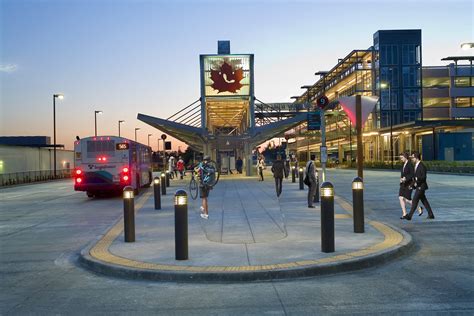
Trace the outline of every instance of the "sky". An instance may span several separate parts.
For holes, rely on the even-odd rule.
[[[313,74],[317,71],[330,69],[353,49],[368,49],[372,44],[373,35],[377,30],[396,29],[422,29],[423,65],[447,65],[440,59],[449,56],[474,55],[474,51],[464,51],[460,49],[461,42],[474,42],[474,0],[433,1],[384,0],[374,1],[292,1],[288,0],[262,1],[210,1],[94,0],[0,0],[0,136],[53,136],[53,112],[52,97],[54,93],[63,93],[65,98],[56,102],[57,143],[72,149],[76,135],[83,137],[94,136],[94,110],[100,110],[104,113],[97,117],[98,135],[118,135],[118,120],[126,120],[121,126],[121,135],[134,140],[134,128],[139,128],[138,141],[146,144],[150,133],[151,146],[156,150],[157,140],[162,133],[154,128],[136,119],[137,113],[166,118],[200,97],[199,54],[217,54],[217,40],[231,40],[231,53],[253,53],[255,57],[255,96],[264,102],[291,102],[290,96],[302,94],[301,86],[314,83],[318,78]],[[173,149],[177,150],[181,143],[173,141]]]

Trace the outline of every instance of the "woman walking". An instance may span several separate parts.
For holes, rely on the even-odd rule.
[[[407,213],[406,209],[407,203],[412,204],[412,189],[413,191],[412,185],[414,178],[414,168],[411,162],[410,162],[408,153],[405,152],[400,154],[400,159],[403,164],[401,170],[400,184],[399,195],[399,200],[402,211],[402,215],[399,219],[403,219],[406,217]],[[421,207],[418,207],[419,215],[423,215],[423,211]]]

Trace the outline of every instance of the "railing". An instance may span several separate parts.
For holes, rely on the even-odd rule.
[[[72,171],[73,170],[69,169],[56,170],[56,177],[54,177],[54,170],[45,170],[29,171],[19,172],[0,174],[0,186],[5,186],[43,181],[47,181],[51,180],[69,178],[72,176]]]

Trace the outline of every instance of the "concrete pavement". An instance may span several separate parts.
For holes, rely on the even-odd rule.
[[[393,226],[371,220],[366,220],[366,231],[362,234],[353,234],[352,206],[347,200],[337,197],[335,204],[335,235],[336,251],[332,253],[321,253],[321,231],[319,202],[313,210],[306,207],[306,190],[299,190],[298,183],[291,183],[290,179],[284,181],[283,193],[280,199],[276,197],[273,178],[267,173],[265,182],[259,182],[255,179],[235,175],[223,176],[209,196],[210,218],[206,220],[199,218],[200,199],[195,200],[189,199],[189,260],[181,261],[175,260],[173,193],[178,189],[187,189],[188,179],[172,181],[172,187],[168,188],[168,195],[162,197],[162,210],[154,210],[151,191],[139,198],[136,207],[136,243],[125,243],[123,235],[123,221],[119,220],[104,236],[81,251],[81,264],[93,270],[105,274],[141,279],[200,281],[238,281],[301,277],[360,269],[385,262],[411,250],[411,237],[405,232]]]

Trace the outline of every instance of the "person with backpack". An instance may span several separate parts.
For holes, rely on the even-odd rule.
[[[214,182],[216,170],[214,170],[214,167],[209,164],[210,160],[211,160],[209,156],[204,156],[203,161],[198,165],[197,170],[198,168],[200,196],[202,200],[202,204],[200,208],[201,212],[200,216],[204,219],[209,219],[208,205],[208,201],[209,191],[213,188],[209,184]]]
[[[305,177],[307,177],[307,181],[305,181],[308,186],[309,186],[307,200],[308,198],[308,208],[316,208],[313,204],[314,197],[316,193],[317,187],[318,189],[317,182],[318,177],[317,172],[317,170],[314,163],[315,158],[315,154],[311,154],[310,159],[307,163],[306,166],[306,173]]]
[[[282,159],[280,154],[278,154],[275,161],[274,161],[272,165],[271,170],[275,179],[276,191],[277,196],[278,198],[281,194],[282,190],[282,182],[284,174],[284,171],[285,167]]]

